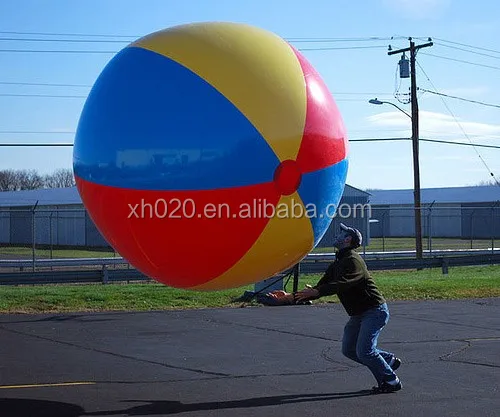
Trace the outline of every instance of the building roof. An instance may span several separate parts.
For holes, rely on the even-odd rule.
[[[452,187],[448,188],[433,188],[421,189],[421,204],[431,204],[434,200],[436,204],[441,203],[483,203],[500,201],[500,187],[493,185],[489,186]],[[370,203],[372,206],[377,205],[412,205],[414,201],[413,189],[403,189],[401,190],[370,190],[371,194]]]
[[[6,191],[0,192],[0,207],[34,206],[37,202],[39,206],[62,205],[82,204],[80,196],[76,187],[69,187],[65,188],[55,188],[31,190],[13,191]]]
[[[0,207],[31,206],[35,205],[38,200],[38,206],[61,205],[81,205],[82,201],[76,187],[69,187],[65,188],[57,188],[17,191],[8,191],[0,192]],[[490,186],[454,187],[448,188],[430,188],[421,190],[421,198],[422,204],[429,204],[434,201],[437,203],[474,203],[493,202],[500,201],[500,187],[494,185]],[[372,190],[368,193],[346,184],[346,189],[343,194],[351,194],[354,190],[370,196],[370,205],[409,205],[413,204],[413,189],[391,190]]]
[[[34,206],[38,200],[38,206],[69,205],[79,205],[83,204],[77,189],[76,187],[68,187],[66,188],[56,188],[16,191],[6,191],[0,192],[0,207],[9,207]],[[355,194],[364,194],[368,196],[370,194],[346,184],[344,194],[354,195]]]
[[[343,195],[346,196],[360,196],[369,197],[371,194],[368,192],[352,186],[346,183]]]

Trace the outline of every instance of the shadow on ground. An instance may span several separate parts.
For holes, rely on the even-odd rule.
[[[141,403],[143,404],[120,409],[87,412],[80,406],[68,403],[52,401],[29,399],[0,399],[1,417],[71,417],[98,416],[113,416],[117,415],[132,416],[147,416],[176,414],[185,412],[230,409],[251,408],[309,402],[324,401],[372,395],[370,389],[352,392],[293,395],[269,396],[227,401],[221,401],[193,403],[184,403],[177,401],[133,400],[125,400],[124,403]]]

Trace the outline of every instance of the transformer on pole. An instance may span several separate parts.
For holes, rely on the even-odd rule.
[[[405,53],[404,52],[398,64],[399,66],[400,78],[410,78],[410,62]]]

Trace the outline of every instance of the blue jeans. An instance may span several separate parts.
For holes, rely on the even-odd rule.
[[[342,344],[342,353],[350,359],[368,367],[379,384],[384,381],[394,380],[396,376],[389,364],[394,357],[393,353],[384,351],[377,348],[377,344],[378,338],[382,330],[388,322],[390,316],[387,304],[385,303],[356,316],[351,316],[349,320],[345,326]]]

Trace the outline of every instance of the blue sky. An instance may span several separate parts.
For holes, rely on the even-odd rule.
[[[390,105],[375,106],[367,102],[374,97],[391,101],[409,111],[409,105],[398,101],[394,92],[408,92],[409,80],[397,78],[398,55],[387,56],[387,45],[397,49],[408,46],[408,36],[414,37],[418,43],[424,43],[427,37],[433,38],[435,45],[420,51],[417,57],[417,80],[420,88],[487,103],[500,105],[500,55],[498,43],[500,32],[500,3],[487,0],[479,2],[448,0],[408,0],[336,1],[332,0],[286,1],[254,0],[250,2],[224,1],[117,0],[51,1],[3,0],[0,7],[0,50],[90,50],[117,51],[136,38],[173,25],[201,21],[231,21],[252,24],[277,33],[300,49],[325,79],[342,113],[350,140],[350,166],[347,183],[359,188],[401,189],[413,187],[412,154],[411,142],[353,142],[363,138],[409,137],[411,133],[410,119]],[[113,54],[40,53],[0,51],[0,142],[72,142],[82,108],[91,86]],[[500,145],[500,109],[440,96],[420,91],[420,138]],[[478,148],[422,142],[420,146],[421,187],[464,186],[491,180],[490,171],[500,180],[500,149]],[[0,169],[33,168],[44,174],[59,168],[72,168],[72,148],[26,148],[0,147]],[[67,36],[63,34],[120,35],[123,43],[97,43],[89,44],[9,40],[5,38],[52,39],[119,39],[113,38]],[[318,42],[297,42],[296,38],[328,38],[357,39],[352,41]],[[32,86],[6,83],[35,83],[80,84],[87,87]],[[57,36],[26,35],[5,32],[33,32],[61,34]],[[309,50],[305,48],[350,48],[354,46],[378,46],[376,48]],[[451,41],[492,50],[464,47]],[[369,36],[383,40],[359,41]],[[443,57],[475,63],[475,65],[450,60]],[[71,96],[67,97],[43,97],[43,95]]]

